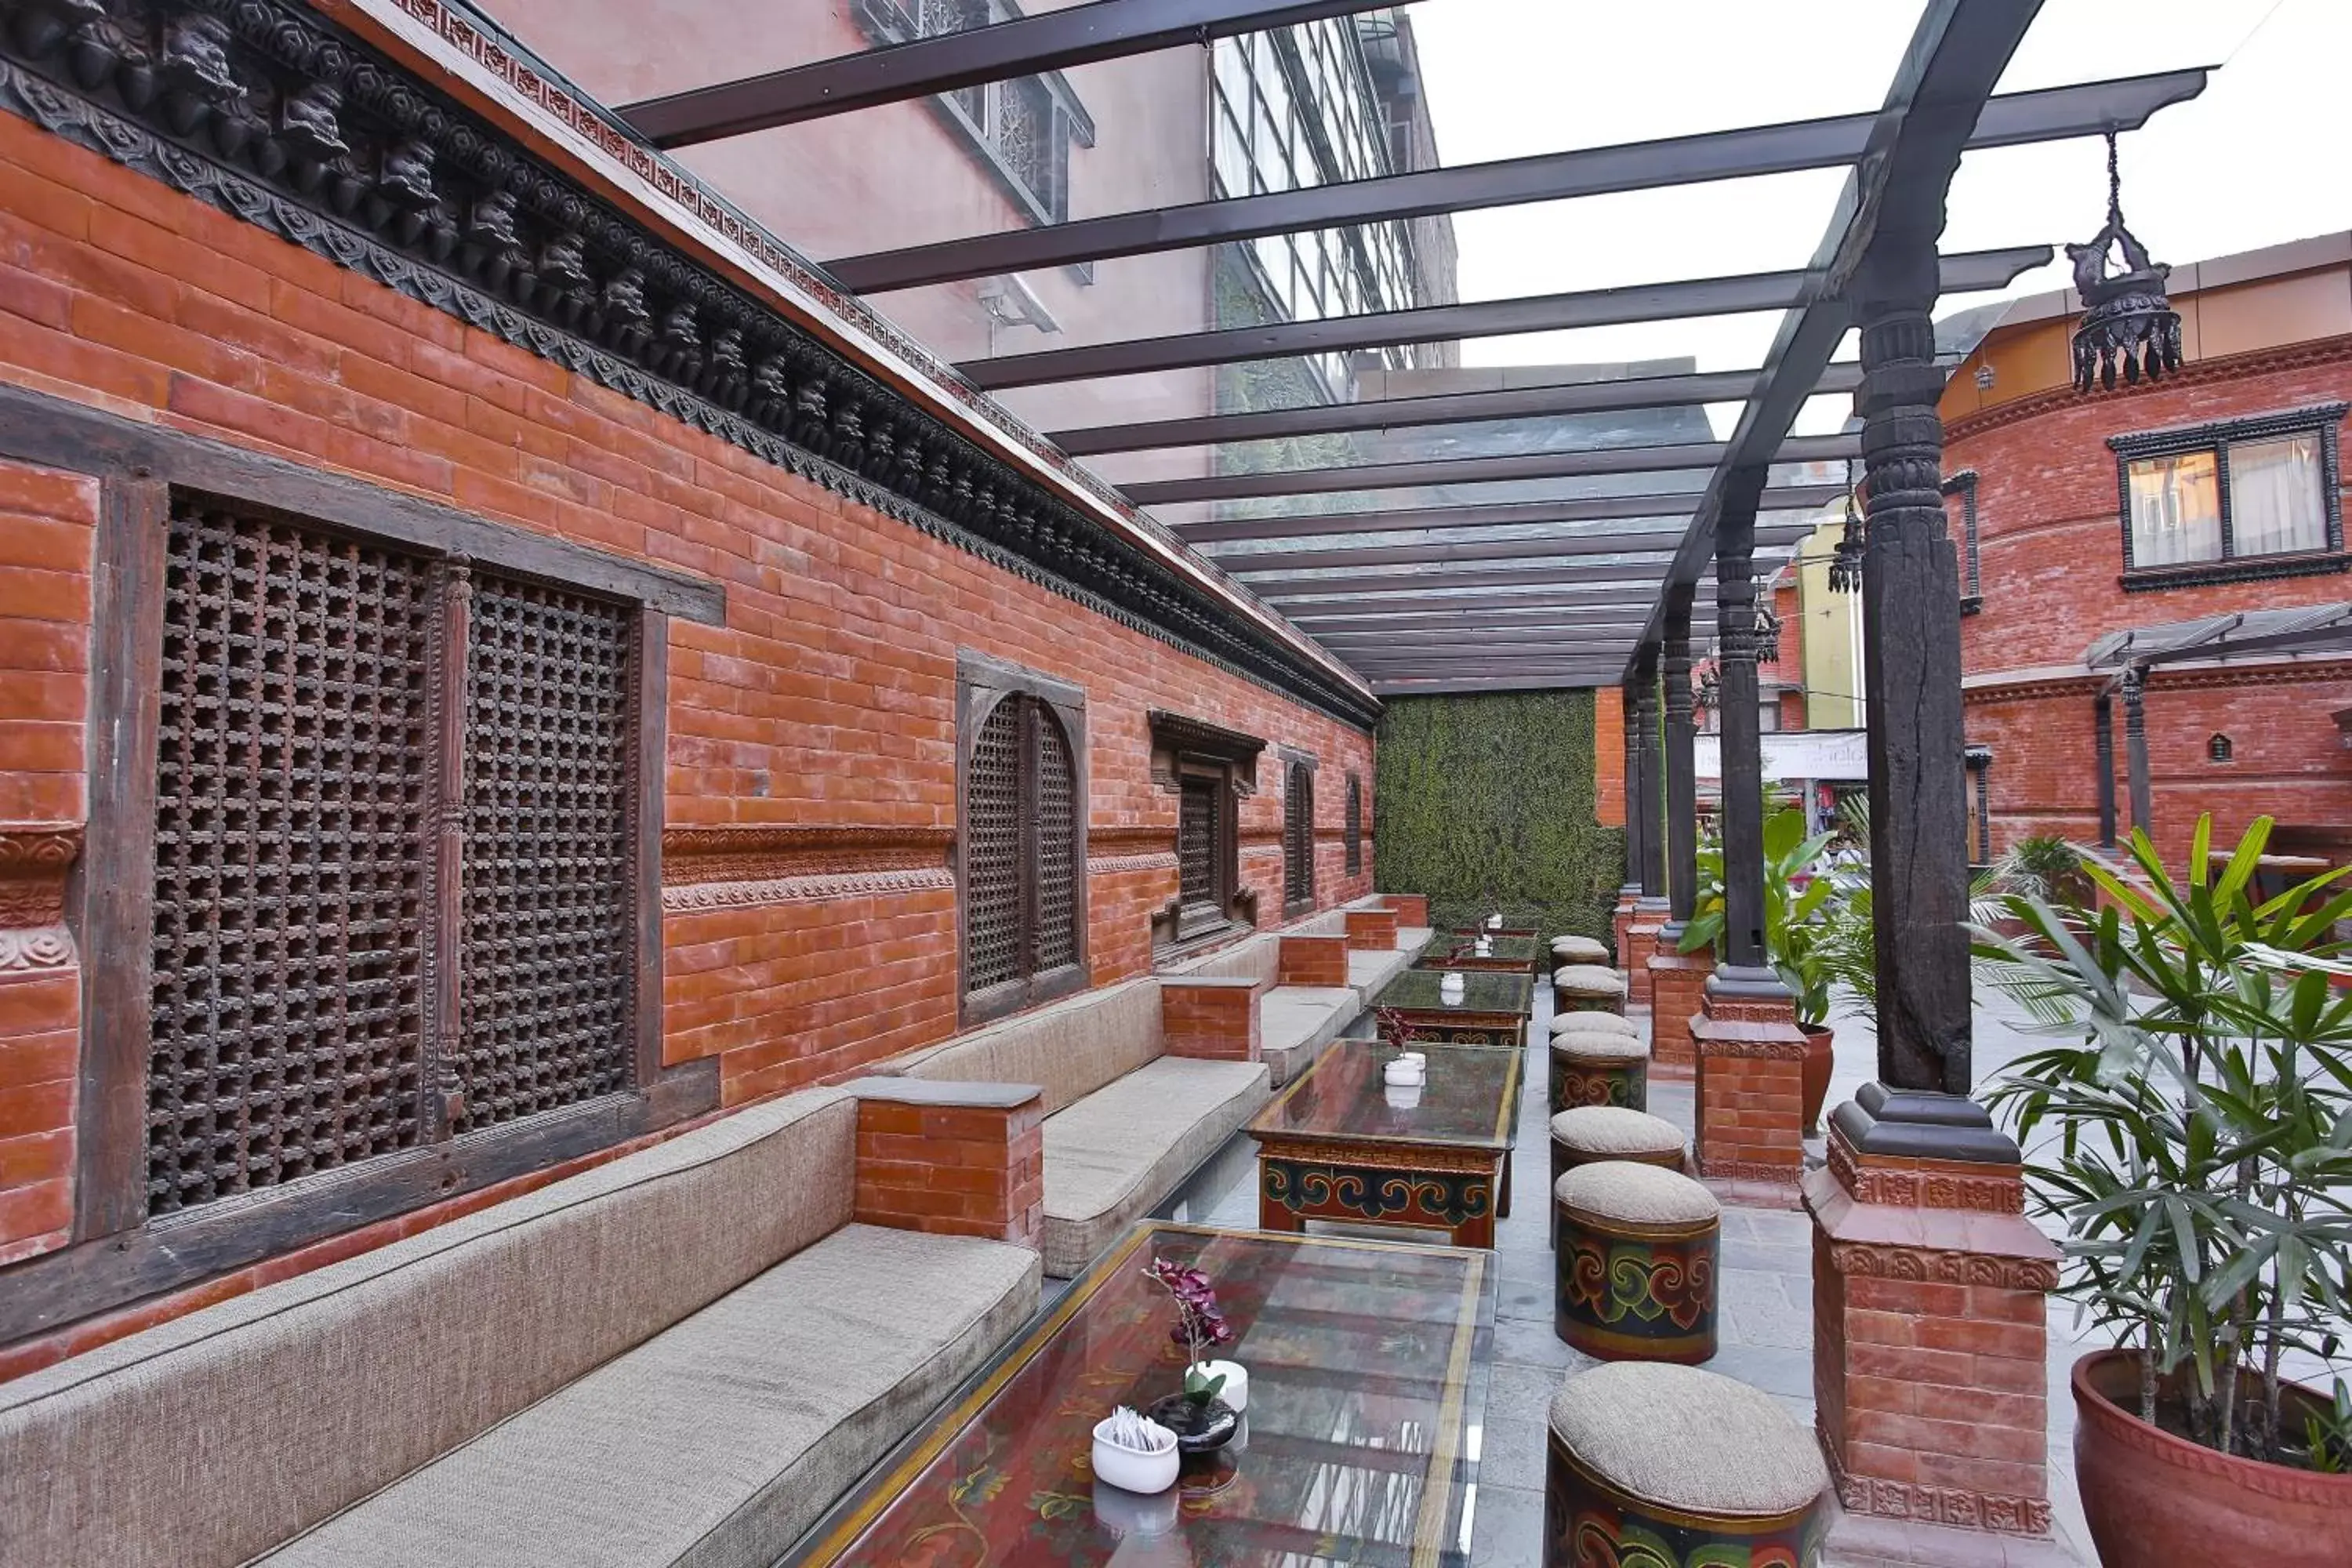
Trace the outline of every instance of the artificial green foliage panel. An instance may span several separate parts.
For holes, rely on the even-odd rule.
[[[1374,885],[1383,891],[1428,894],[1438,928],[1472,922],[1495,910],[1550,937],[1570,932],[1610,941],[1616,892],[1625,872],[1623,833],[1595,819],[1594,699],[1589,689],[1389,699],[1376,731]]]

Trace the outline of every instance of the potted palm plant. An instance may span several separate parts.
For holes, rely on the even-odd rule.
[[[2253,824],[2218,875],[2209,867],[2210,819],[2199,822],[2185,881],[2174,879],[2143,833],[2131,840],[2132,872],[2086,856],[2081,867],[2107,906],[2078,929],[2042,899],[2013,894],[2002,901],[2024,933],[2006,938],[1979,924],[1980,952],[2069,1039],[2022,1058],[1990,1098],[2015,1121],[2033,1204],[2065,1229],[2061,1292],[2117,1341],[2074,1366],[2077,1478],[2091,1533],[2108,1568],[2179,1568],[2229,1561],[2286,1568],[2342,1564],[2352,1535],[2352,1475],[2343,1474],[2336,1403],[2289,1377],[2295,1357],[2334,1355],[2352,1287],[2352,995],[2332,983],[2350,973],[2331,928],[2352,906],[2331,874],[2256,902],[2252,882],[2272,825]]]
[[[1804,1131],[1815,1133],[1832,1078],[1834,1038],[1831,1025],[1831,975],[1822,944],[1830,907],[1843,890],[1840,879],[1825,874],[1824,854],[1837,836],[1832,831],[1807,837],[1802,811],[1787,807],[1769,813],[1763,824],[1765,944],[1768,960],[1794,999],[1798,1025],[1809,1042],[1801,1077]],[[1698,853],[1700,879],[1693,914],[1677,946],[1688,953],[1717,943],[1724,923],[1720,845],[1702,846]]]

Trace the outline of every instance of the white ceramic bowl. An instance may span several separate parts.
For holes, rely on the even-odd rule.
[[[1151,1494],[1164,1491],[1175,1483],[1181,1459],[1174,1433],[1152,1424],[1152,1430],[1165,1436],[1165,1447],[1154,1452],[1142,1452],[1114,1442],[1107,1435],[1111,1423],[1108,1417],[1097,1426],[1090,1456],[1095,1477],[1130,1493]]]

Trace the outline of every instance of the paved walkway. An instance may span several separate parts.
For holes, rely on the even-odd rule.
[[[1568,1373],[1594,1363],[1557,1339],[1553,1325],[1553,1256],[1547,1240],[1548,1128],[1542,1089],[1550,1011],[1549,986],[1538,986],[1519,1131],[1511,1215],[1497,1226],[1496,1248],[1502,1283],[1486,1421],[1480,1440],[1472,1559],[1475,1568],[1541,1568],[1545,1430],[1549,1402]],[[1813,1420],[1810,1221],[1794,1211],[1726,1206],[1722,1237],[1720,1352],[1707,1366],[1773,1394],[1810,1429]],[[1879,1521],[1846,1521],[1828,1561],[1835,1568],[1916,1564],[1947,1568],[2022,1568],[2092,1562],[2081,1520],[2072,1477],[2072,1406],[2066,1371],[2084,1350],[2071,1332],[2072,1308],[2053,1308],[2051,1358],[2052,1484],[2059,1542],[2023,1550],[1990,1536],[1915,1531]],[[1193,1184],[1180,1216],[1245,1228],[1257,1223],[1253,1143],[1243,1136]],[[1833,1105],[1874,1074],[1874,1042],[1861,1024],[1839,1023]],[[1980,1007],[1978,1047],[1980,1081],[2030,1044],[1999,1005]],[[1694,1118],[1690,1084],[1664,1082],[1652,1088],[1651,1110],[1689,1129]],[[1865,1551],[1846,1546],[1849,1531],[1868,1537]]]

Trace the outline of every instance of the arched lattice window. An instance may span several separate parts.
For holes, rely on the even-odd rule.
[[[964,1014],[968,1021],[992,1016],[1085,985],[1083,706],[1076,689],[1027,671],[967,654],[963,672],[963,748],[958,845]]]
[[[1285,901],[1286,911],[1312,904],[1315,898],[1315,819],[1312,763],[1294,758],[1287,767],[1286,779],[1284,847],[1285,854]]]
[[[1350,878],[1362,872],[1362,806],[1360,779],[1352,772],[1347,778],[1345,832],[1345,871]]]

